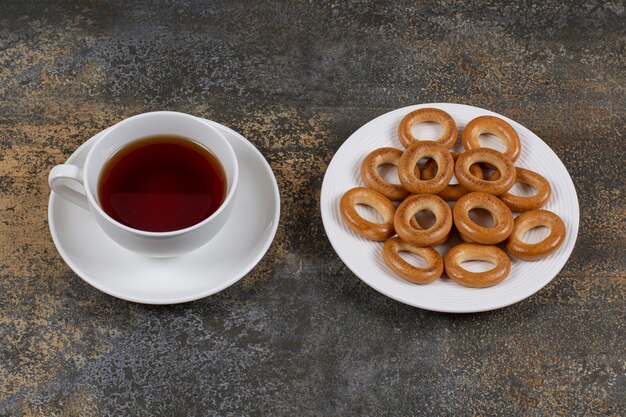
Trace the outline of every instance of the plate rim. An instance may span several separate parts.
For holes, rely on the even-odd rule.
[[[51,189],[48,204],[48,226],[54,245],[64,261],[76,275],[91,286],[106,294],[126,301],[151,305],[170,305],[184,303],[202,299],[217,293],[233,285],[244,277],[263,259],[274,240],[279,226],[281,213],[280,192],[275,175],[267,160],[263,155],[251,142],[238,132],[217,122],[200,117],[196,118],[212,126],[230,133],[250,149],[261,161],[269,175],[273,190],[275,211],[272,227],[267,239],[263,244],[257,254],[239,273],[235,274],[223,283],[209,290],[185,296],[149,298],[125,294],[100,284],[75,264],[65,251],[57,235],[53,213],[53,206],[57,197]],[[111,126],[93,135],[85,141],[66,159],[64,164],[74,158],[99,136],[114,126]]]
[[[435,103],[423,103],[410,105],[388,111],[373,118],[354,131],[337,149],[326,168],[320,191],[320,209],[322,220],[326,235],[336,253],[347,268],[364,283],[378,292],[398,302],[425,310],[443,313],[453,313],[457,314],[476,313],[497,310],[520,302],[532,296],[552,282],[567,263],[576,245],[580,222],[580,207],[576,187],[566,166],[550,146],[531,130],[512,119],[487,109],[460,103],[452,103],[439,102]],[[347,144],[350,139],[358,133],[369,128],[379,119],[397,111],[409,112],[421,108],[438,106],[459,106],[502,118],[515,128],[520,127],[528,131],[543,143],[561,165],[567,175],[566,179],[574,191],[575,213],[576,217],[574,226],[572,246],[554,275],[547,282],[531,292],[520,296],[515,296],[510,300],[485,307],[469,308],[440,308],[409,300],[405,300],[392,294],[385,286],[377,286],[362,277],[350,267],[337,247],[329,230],[331,213],[324,210],[325,204],[324,190],[327,186],[328,176],[328,169],[334,161],[336,156]]]

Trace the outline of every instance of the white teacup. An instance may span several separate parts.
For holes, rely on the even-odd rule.
[[[119,244],[136,253],[154,257],[170,257],[180,255],[198,248],[213,238],[223,226],[232,210],[234,195],[238,180],[238,164],[234,150],[226,138],[213,127],[193,116],[181,113],[164,111],[140,114],[127,119],[115,125],[99,138],[90,150],[83,167],[67,164],[54,166],[49,175],[49,184],[52,190],[60,196],[90,212],[94,217],[100,227],[108,236]],[[113,154],[121,148],[138,139],[155,135],[172,135],[185,137],[195,141],[211,151],[223,166],[227,182],[227,191],[226,196],[220,207],[211,216],[196,224],[187,228],[168,232],[148,232],[129,227],[115,220],[105,213],[98,200],[98,182],[101,171]],[[70,185],[69,180],[75,183]]]

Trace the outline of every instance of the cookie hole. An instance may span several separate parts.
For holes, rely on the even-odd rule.
[[[484,147],[493,149],[503,153],[506,149],[506,145],[498,136],[490,134],[480,134],[478,138],[479,143],[481,147]]]
[[[426,163],[432,159],[432,158],[427,157],[423,157],[418,160],[418,164],[417,164],[420,169],[422,169]],[[435,168],[435,172],[436,174],[436,170]]]
[[[480,164],[472,164],[470,167],[470,175],[478,180],[487,178],[485,175],[485,171],[482,165]],[[482,172],[483,176],[482,178],[476,175],[474,175],[474,166],[476,166],[480,168]],[[454,178],[456,178],[455,176]]]
[[[433,122],[424,122],[412,126],[410,130],[413,137],[419,140],[436,140],[440,138],[444,132],[444,128],[439,123]]]
[[[437,175],[438,171],[438,166],[435,161],[435,167],[432,173],[432,176],[430,177],[423,176],[422,180],[423,179],[429,179],[433,178]],[[453,184],[458,184],[458,181],[456,181],[456,177],[454,173],[453,174],[452,178],[453,178],[455,182],[450,181],[450,184],[455,185]],[[425,160],[424,165],[429,162],[433,158],[423,158],[423,159],[419,161]]]
[[[513,195],[523,197],[530,197],[537,194],[537,190],[532,186],[523,182],[517,181],[513,186],[508,192]]]
[[[495,264],[487,261],[475,260],[469,260],[461,263],[460,266],[464,269],[470,272],[477,272],[475,273],[485,272],[495,268]]]
[[[492,181],[496,181],[501,176],[497,175],[493,178],[491,178],[491,174],[492,176],[497,170],[494,166],[488,163],[480,163],[480,166],[483,171],[483,176],[485,180]]]
[[[378,211],[371,207],[367,205],[363,204],[356,204],[355,208],[358,214],[364,219],[373,223],[384,223],[384,220],[382,216]]]
[[[397,166],[390,164],[382,164],[377,167],[378,173],[383,179],[389,183],[397,185],[401,184],[400,183],[398,173]]]
[[[411,265],[418,268],[424,268],[428,267],[428,264],[424,257],[418,255],[411,252],[403,251],[399,251],[398,254],[401,258]]]
[[[432,211],[428,210],[421,210],[415,214],[415,217],[420,226],[424,229],[428,229],[434,225],[436,221],[436,217]]]
[[[538,226],[528,230],[523,234],[521,238],[522,242],[529,244],[533,244],[538,243],[542,241],[549,236],[550,232],[550,228],[543,226]]]
[[[480,208],[474,208],[469,211],[469,216],[472,221],[479,225],[483,227],[489,228],[494,226],[495,221],[491,213],[487,210]]]

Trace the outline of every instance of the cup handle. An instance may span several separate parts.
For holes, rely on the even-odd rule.
[[[69,164],[61,164],[53,167],[49,174],[48,180],[50,188],[57,194],[72,203],[86,210],[89,210],[89,204],[84,189],[84,183],[83,168]],[[82,190],[80,191],[70,187],[64,182],[68,180],[72,180],[80,184]]]

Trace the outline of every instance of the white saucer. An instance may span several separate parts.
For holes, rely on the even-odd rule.
[[[436,103],[410,106],[392,111],[376,118],[363,126],[349,137],[336,153],[326,171],[321,192],[321,215],[327,235],[334,249],[346,265],[363,281],[378,291],[400,302],[429,310],[455,313],[485,311],[500,308],[520,301],[530,296],[545,286],[557,275],[568,259],[574,247],[579,228],[579,209],[576,191],[567,170],[556,154],[539,137],[523,126],[505,117],[484,109],[458,104]],[[522,145],[521,154],[515,165],[538,172],[548,180],[552,189],[551,199],[544,208],[554,212],[562,218],[566,227],[566,238],[560,248],[552,254],[540,260],[527,262],[512,258],[510,275],[503,281],[492,287],[479,289],[464,287],[446,278],[424,285],[413,284],[395,275],[382,260],[382,243],[362,238],[348,228],[341,218],[339,210],[340,197],[349,189],[363,184],[360,175],[360,165],[363,158],[374,149],[382,147],[392,147],[403,149],[397,137],[398,124],[406,114],[420,107],[437,107],[447,112],[455,119],[460,132],[471,119],[483,115],[493,115],[504,119],[514,127],[520,138]],[[437,137],[435,125],[424,123],[414,129],[420,132],[417,137]],[[544,231],[532,230],[527,234],[529,241],[540,241],[545,235]],[[516,184],[512,191],[519,195],[530,195],[530,190]],[[488,138],[486,144],[499,150],[503,149],[502,142]],[[436,247],[442,255],[446,253],[452,241]],[[489,269],[488,262],[473,266],[478,270]],[[453,150],[462,150],[459,140]]]
[[[163,259],[149,258],[130,252],[113,241],[101,230],[88,212],[51,193],[49,204],[48,217],[51,234],[59,253],[74,272],[89,284],[106,293],[125,300],[149,304],[172,304],[196,300],[216,293],[235,283],[248,273],[261,259],[268,250],[277,230],[280,212],[280,200],[277,182],[269,165],[262,155],[251,143],[238,133],[217,123],[204,120],[224,133],[234,149],[240,165],[240,176],[232,213],[227,223],[217,236],[198,250],[179,257]],[[82,166],[89,150],[102,131],[86,142],[74,152],[67,162]]]

